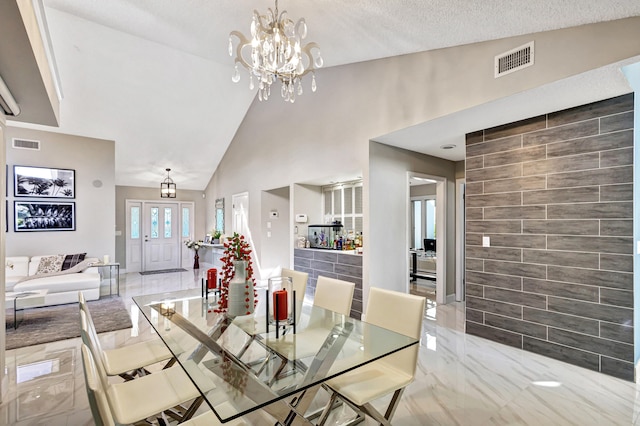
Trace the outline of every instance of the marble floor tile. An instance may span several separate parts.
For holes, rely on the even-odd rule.
[[[406,389],[392,423],[399,426],[438,425],[630,425],[640,423],[640,391],[635,384],[473,336],[464,334],[464,303],[460,302],[439,306],[428,297],[415,381]],[[6,353],[9,387],[6,399],[0,406],[0,425],[94,425],[88,405],[80,356],[80,338],[11,350]],[[201,278],[208,265],[202,264],[201,270],[142,276],[137,273],[123,274],[120,281],[121,296],[132,317],[133,328],[100,334],[101,343],[106,349],[156,337],[131,300],[132,296],[199,287]],[[334,425],[354,415],[348,408],[337,408],[327,424]],[[313,407],[320,407],[327,401],[328,395],[321,391]],[[390,398],[386,397],[374,402],[381,411]],[[271,424],[264,419],[246,419],[256,425]],[[364,425],[375,425],[368,418]]]

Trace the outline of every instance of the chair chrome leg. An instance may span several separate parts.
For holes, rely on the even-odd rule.
[[[405,388],[402,388],[395,391],[391,401],[385,413],[384,417],[390,421],[394,414],[399,404],[401,397],[404,392]]]

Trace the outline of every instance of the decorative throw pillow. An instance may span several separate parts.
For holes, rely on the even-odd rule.
[[[41,257],[36,274],[36,275],[52,273],[61,271],[62,265],[64,261],[65,257],[64,255],[55,255],[53,256],[45,256]]]
[[[63,271],[68,269],[76,265],[85,259],[86,253],[79,253],[77,254],[65,255],[61,270]]]

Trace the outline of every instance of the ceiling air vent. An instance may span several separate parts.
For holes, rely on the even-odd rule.
[[[40,141],[14,138],[12,140],[12,147],[17,149],[40,150]]]
[[[495,65],[495,78],[503,76],[530,66],[534,64],[534,42],[533,41],[524,45],[503,53],[496,56],[494,61]]]

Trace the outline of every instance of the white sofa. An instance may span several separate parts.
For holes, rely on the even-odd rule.
[[[34,256],[30,258],[25,256],[7,257],[5,264],[5,292],[19,292],[48,289],[43,306],[71,303],[78,301],[78,291],[82,291],[87,300],[99,300],[101,277],[98,268],[90,267],[79,273],[49,276],[43,273],[42,277],[19,282],[23,277],[36,275],[41,256]]]

